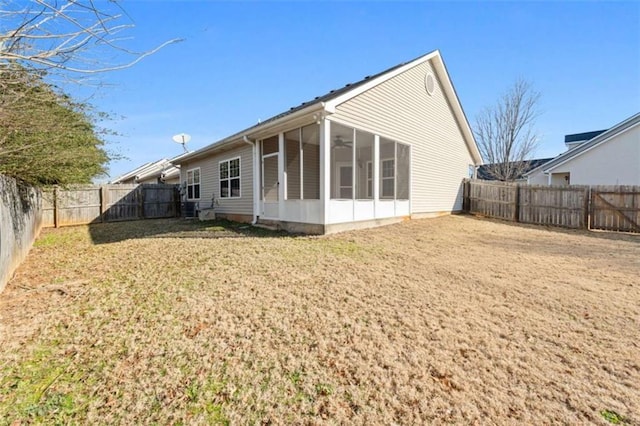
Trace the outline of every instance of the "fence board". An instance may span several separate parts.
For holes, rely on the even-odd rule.
[[[592,189],[591,212],[591,229],[595,229],[622,232],[631,232],[640,233],[640,186],[594,186]]]
[[[519,222],[526,223],[548,225],[579,229],[587,227],[585,210],[588,204],[589,186],[546,186],[520,185],[519,208]]]
[[[43,226],[62,226],[115,221],[134,220],[148,218],[156,218],[175,217],[179,215],[179,194],[175,185],[151,184],[142,185],[94,185],[67,187],[63,188],[59,187],[48,188],[43,191]]]
[[[465,180],[464,193],[466,198],[463,204],[470,213],[525,223],[556,226],[578,229],[595,229],[622,232],[631,232],[640,233],[640,186],[552,186],[532,185],[476,180]]]
[[[517,207],[517,185],[512,183],[475,181],[470,181],[470,186],[468,191],[469,197],[468,205],[471,212],[477,214],[489,217],[508,220],[512,220],[516,217]]]

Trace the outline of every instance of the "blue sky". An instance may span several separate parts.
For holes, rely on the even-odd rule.
[[[122,3],[135,25],[127,46],[139,49],[151,48],[171,38],[185,38],[181,43],[171,45],[129,69],[102,75],[105,85],[90,100],[100,110],[123,117],[106,125],[122,135],[109,138],[111,149],[129,158],[110,164],[112,178],[144,163],[178,155],[182,148],[171,141],[172,135],[185,131],[193,136],[188,148],[197,149],[319,95],[439,48],[470,123],[483,107],[491,104],[519,77],[530,81],[542,94],[537,128],[543,139],[537,157],[554,156],[564,150],[563,135],[607,128],[640,111],[640,2],[246,2],[130,0]]]

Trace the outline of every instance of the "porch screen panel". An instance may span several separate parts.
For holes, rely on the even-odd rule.
[[[356,177],[356,198],[362,200],[373,199],[373,163],[374,135],[357,129],[356,134]]]
[[[278,201],[278,158],[279,157],[275,156],[263,158],[264,187],[264,201],[271,202]]]
[[[330,138],[331,160],[330,164],[331,168],[331,177],[330,181],[331,189],[331,199],[353,199],[353,158],[354,129],[333,122],[331,123]]]
[[[278,152],[279,150],[279,140],[278,136],[273,136],[271,137],[263,140],[262,143],[262,155],[265,155]]]
[[[405,144],[397,143],[396,153],[397,161],[397,165],[396,169],[397,173],[396,190],[396,199],[401,200],[408,200],[410,191],[410,146]]]
[[[301,182],[300,167],[301,163],[300,138],[300,129],[296,129],[285,133],[285,152],[287,188],[287,199],[301,199]]]
[[[393,200],[395,197],[395,182],[396,178],[395,173],[396,168],[395,153],[395,142],[391,140],[383,138],[380,138],[379,183],[379,198],[384,199]]]
[[[302,164],[303,168],[302,185],[302,198],[307,199],[312,199],[316,200],[320,199],[320,148],[319,127],[318,123],[302,127]]]

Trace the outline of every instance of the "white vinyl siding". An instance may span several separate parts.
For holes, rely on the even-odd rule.
[[[458,124],[438,80],[433,95],[427,94],[424,81],[427,71],[436,75],[429,60],[337,106],[336,113],[331,116],[333,120],[404,143],[411,145],[411,213],[424,213],[462,210],[462,179],[468,176],[468,166],[474,162],[465,142]]]
[[[190,169],[199,167],[201,171],[200,175],[201,183],[199,208],[206,208],[211,207],[212,198],[215,197],[216,203],[215,208],[218,213],[227,214],[253,215],[253,149],[251,145],[244,144],[239,147],[219,154],[215,154],[205,158],[195,160],[181,165],[181,181],[186,182],[186,169]],[[220,198],[219,165],[220,161],[230,160],[235,158],[240,158],[241,167],[240,170],[240,176],[241,186],[240,188],[241,198]]]
[[[640,185],[640,123],[638,125],[614,136],[610,139],[578,155],[565,163],[553,168],[551,173],[570,173],[570,184],[575,185]]]

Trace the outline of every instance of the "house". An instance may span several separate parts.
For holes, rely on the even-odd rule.
[[[316,98],[205,147],[185,155],[175,162],[180,165],[186,201],[202,208],[213,207],[217,216],[234,220],[276,226],[287,231],[320,234],[396,222],[408,218],[426,217],[462,211],[462,182],[482,161],[467,120],[439,52],[434,51],[425,55]]]
[[[526,182],[525,174],[530,171],[552,160],[554,158],[545,158],[541,159],[525,160],[521,162],[515,163],[509,163],[510,165],[517,166],[515,168],[520,170],[514,180],[517,182]],[[478,179],[485,180],[498,180],[491,171],[493,167],[499,167],[501,163],[494,163],[490,164],[484,164],[478,167],[476,178]]]
[[[548,162],[526,174],[528,184],[559,185],[640,185],[640,112],[619,123],[607,130],[569,135],[565,136],[565,142],[569,150],[561,154]]]
[[[171,159],[162,159],[155,162],[150,162],[143,165],[114,179],[109,183],[116,184],[180,184],[180,168],[172,163],[186,154],[181,154]]]

